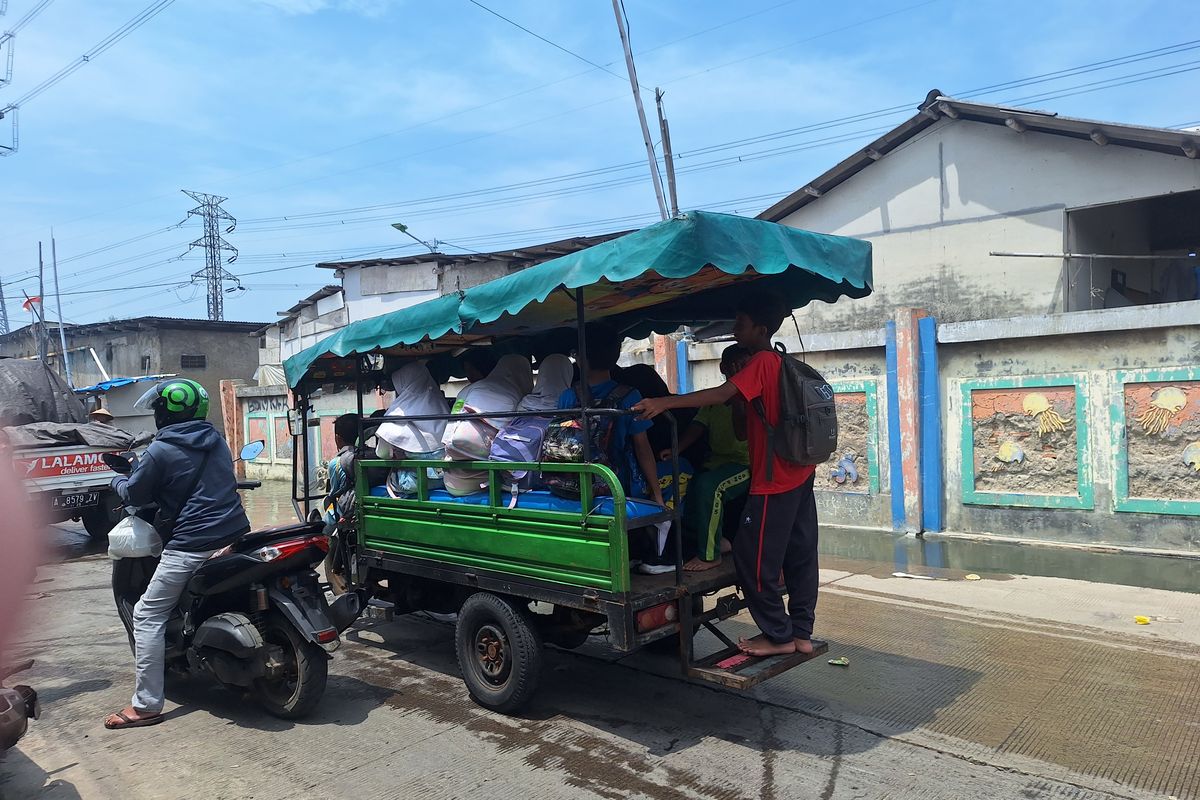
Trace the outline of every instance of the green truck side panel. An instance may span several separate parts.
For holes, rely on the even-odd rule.
[[[508,509],[502,502],[508,496],[493,492],[493,505],[474,505],[416,499],[371,498],[364,477],[367,466],[426,466],[426,462],[404,461],[386,462],[362,461],[358,477],[359,537],[361,547],[386,553],[548,581],[568,586],[618,593],[629,591],[628,545],[623,518],[575,512]],[[603,471],[619,486],[606,468],[589,465],[575,465],[575,470]],[[479,463],[478,467],[496,470],[513,466]],[[477,465],[465,462],[456,466],[472,469]],[[613,498],[623,508],[624,497]],[[428,496],[424,486],[419,493]]]

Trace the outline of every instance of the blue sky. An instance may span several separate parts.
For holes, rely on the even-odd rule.
[[[201,287],[176,288],[203,265],[199,250],[177,259],[200,233],[197,219],[174,229],[192,205],[181,188],[228,196],[224,207],[241,222],[227,238],[242,254],[230,268],[249,290],[226,298],[226,319],[268,320],[333,277],[311,263],[369,254],[410,254],[421,249],[388,226],[396,220],[450,252],[508,247],[645,224],[657,214],[611,6],[607,0],[481,0],[486,6],[617,75],[609,74],[522,31],[466,0],[178,0],[131,35],[19,110],[20,150],[0,162],[0,266],[13,327],[29,321],[15,297],[34,288],[38,240],[57,239],[65,319],[77,322],[141,315],[204,317],[207,308]],[[900,121],[935,87],[953,94],[1190,41],[1200,25],[1200,4],[1183,2],[883,0],[863,3],[626,1],[640,82],[664,90],[679,174],[681,206],[754,214]],[[1199,42],[1177,52],[1026,86],[978,94],[987,103],[1017,100],[1070,115],[1162,126],[1200,123]],[[12,85],[0,89],[1,109],[141,12],[150,0],[56,0],[17,34]],[[1099,81],[1148,77],[1173,68],[1194,71],[1066,96]],[[3,31],[35,5],[35,0],[9,0]],[[904,109],[831,127],[826,122],[899,106]],[[8,144],[8,120],[0,121],[0,143]]]

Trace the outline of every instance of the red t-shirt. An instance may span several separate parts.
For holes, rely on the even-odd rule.
[[[796,488],[806,482],[816,471],[813,465],[802,465],[783,460],[768,450],[766,427],[754,407],[754,400],[761,397],[767,419],[773,426],[779,422],[779,379],[781,367],[781,357],[773,351],[760,351],[749,360],[745,367],[730,379],[746,401],[747,440],[750,457],[750,493],[758,495],[779,494]],[[774,458],[773,480],[767,481],[767,457]]]

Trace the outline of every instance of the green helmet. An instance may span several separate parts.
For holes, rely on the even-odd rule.
[[[158,428],[181,422],[206,419],[209,411],[209,399],[207,391],[197,382],[187,379],[171,379],[158,383],[148,391],[134,404],[135,408],[152,411]]]

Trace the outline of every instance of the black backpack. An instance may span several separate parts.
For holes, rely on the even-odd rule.
[[[584,437],[580,419],[576,416],[561,416],[553,419],[548,426],[542,441],[541,461],[549,463],[584,463]],[[609,466],[619,477],[625,476],[620,454],[612,453],[612,438],[616,420],[612,415],[589,417],[590,448],[592,463]],[[566,472],[544,472],[541,479],[552,494],[571,499],[581,498],[579,474]],[[604,397],[592,399],[591,409],[618,409],[625,398],[632,390],[630,386],[618,385]],[[593,477],[593,496],[611,496],[612,491],[605,482]],[[575,384],[576,397],[581,397],[580,386]]]
[[[767,430],[767,451],[785,461],[806,465],[817,465],[825,462],[837,449],[838,431],[833,389],[819,372],[799,359],[789,356],[782,344],[776,343],[775,349],[781,359],[779,379],[779,416],[778,425],[769,425],[761,397],[755,399],[752,404]],[[766,480],[772,481],[774,458],[767,458]]]

